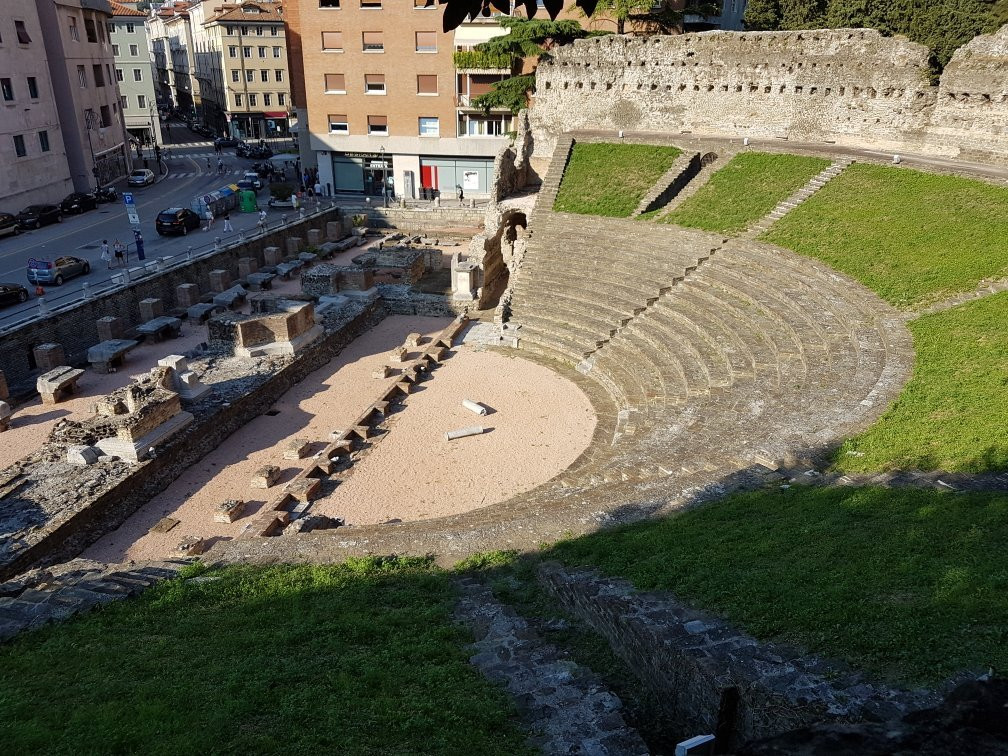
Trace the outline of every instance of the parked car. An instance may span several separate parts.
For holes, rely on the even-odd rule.
[[[264,186],[262,180],[257,172],[253,170],[254,171],[246,171],[243,176],[243,180],[247,180],[251,182],[256,192]]]
[[[0,236],[13,235],[19,234],[21,230],[17,217],[12,214],[0,212]]]
[[[156,230],[159,235],[174,234],[186,234],[191,230],[199,229],[202,220],[195,212],[187,208],[180,208],[176,207],[161,211],[156,218],[155,225]]]
[[[149,169],[135,169],[129,176],[127,182],[129,186],[147,186],[155,183],[155,174]]]
[[[237,138],[231,137],[219,137],[214,140],[215,147],[225,148],[229,148],[238,146],[240,142]]]
[[[69,214],[73,213],[80,214],[86,211],[97,208],[98,203],[96,197],[92,194],[78,192],[74,192],[66,197],[60,204],[61,211],[65,214]]]
[[[273,166],[267,161],[263,161],[261,162],[257,162],[252,165],[251,170],[255,172],[259,177],[264,178],[269,176],[273,171]]]
[[[113,187],[98,187],[93,194],[97,202],[102,203],[113,202],[117,200],[119,196],[117,190]]]
[[[272,157],[274,153],[270,147],[265,145],[258,145],[250,148],[247,157],[258,160],[263,160]]]
[[[30,205],[20,212],[17,217],[19,223],[22,229],[33,228],[37,229],[44,225],[62,221],[62,212],[58,206],[45,204],[38,205]]]
[[[17,303],[22,303],[28,300],[29,295],[28,291],[24,286],[13,283],[0,283],[0,305],[7,305]]]
[[[64,281],[73,277],[89,273],[91,269],[90,263],[84,259],[72,256],[61,256],[52,261],[30,259],[28,264],[27,275],[29,283],[36,284],[52,284],[58,286],[62,285]]]

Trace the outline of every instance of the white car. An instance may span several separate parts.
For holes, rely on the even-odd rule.
[[[244,173],[242,180],[250,182],[254,189],[258,191],[263,187],[262,181],[257,172],[253,171],[248,171]]]
[[[155,175],[150,169],[135,169],[130,174],[127,182],[129,186],[145,186],[155,184]]]

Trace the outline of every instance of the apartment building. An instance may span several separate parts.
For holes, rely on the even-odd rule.
[[[0,162],[4,167],[0,172],[0,198],[4,212],[15,212],[30,204],[51,202],[60,199],[73,190],[61,130],[57,103],[50,80],[48,62],[35,0],[6,0],[5,13],[0,18]]]
[[[190,3],[177,1],[156,8],[152,5],[151,14],[147,21],[151,55],[154,64],[156,99],[163,105],[176,108],[184,114],[200,117],[202,108],[201,95],[195,72],[194,45],[189,10]]]
[[[287,136],[290,125],[290,76],[284,20],[284,3],[268,0],[249,0],[245,2],[223,3],[206,0],[189,5],[195,47],[196,73],[202,95],[204,121],[218,133],[245,139]]]
[[[383,182],[394,196],[413,197],[429,196],[432,190],[453,196],[460,187],[469,197],[487,193],[492,179],[494,155],[506,141],[514,119],[505,111],[488,115],[470,105],[473,97],[487,90],[492,82],[510,74],[521,61],[497,60],[469,52],[473,46],[505,32],[493,18],[468,23],[449,33],[442,32],[442,6],[424,7],[424,0],[287,0],[298,5],[296,13],[287,13],[289,33],[300,49],[307,123],[299,122],[299,130],[308,130],[308,146],[313,152],[321,183],[332,191],[381,195]]]
[[[110,37],[115,65],[115,78],[119,88],[120,104],[129,138],[140,156],[140,147],[145,145],[150,148],[162,142],[160,118],[158,113],[144,13],[126,5],[110,0],[113,16]]]
[[[107,0],[37,0],[38,15],[72,183],[75,191],[89,191],[96,183],[107,184],[127,174],[131,168],[131,155],[127,145],[110,39],[112,8]]]

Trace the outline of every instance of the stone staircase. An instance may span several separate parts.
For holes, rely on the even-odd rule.
[[[529,222],[539,211],[551,212],[568,162],[575,142],[573,134],[567,133],[559,137],[548,168],[544,176],[536,199],[535,206],[529,217]]]
[[[742,238],[755,239],[769,228],[774,223],[806,200],[818,191],[830,181],[841,173],[852,163],[853,159],[846,158],[834,162],[828,167],[812,178],[809,182],[780,203],[765,216],[740,234]]]

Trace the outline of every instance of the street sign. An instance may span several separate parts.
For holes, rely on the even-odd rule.
[[[129,206],[127,209],[129,221],[130,225],[139,226],[140,222],[139,216],[134,206]]]
[[[132,193],[128,192],[123,192],[123,198],[124,204],[128,207],[134,205],[134,197]]]

